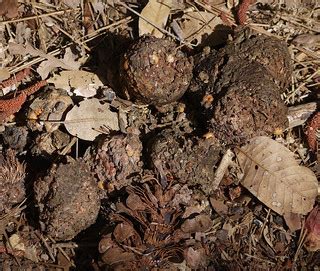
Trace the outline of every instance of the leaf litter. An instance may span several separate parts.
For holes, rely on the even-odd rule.
[[[0,221],[0,265],[9,270],[26,270],[31,268],[54,270],[143,270],[201,270],[208,269],[245,270],[249,269],[272,270],[319,268],[319,128],[318,119],[319,81],[319,7],[315,1],[227,1],[109,1],[100,1],[4,1],[0,2],[0,50],[1,118]],[[181,87],[181,94],[172,97],[169,81]],[[180,65],[181,58],[188,58],[188,65]],[[186,70],[190,73],[193,66],[193,76],[183,76]],[[163,50],[163,44],[170,44],[170,50]],[[125,86],[131,86],[129,94]]]

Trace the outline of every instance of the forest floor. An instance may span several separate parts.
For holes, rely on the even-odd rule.
[[[142,1],[96,0],[1,0],[0,5],[0,197],[0,270],[274,270],[318,270],[320,266],[320,44],[320,7],[318,1],[278,0],[251,1],[223,0],[146,0]]]

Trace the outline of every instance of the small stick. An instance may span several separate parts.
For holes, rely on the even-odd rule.
[[[131,17],[127,17],[118,21],[107,26],[102,27],[98,29],[93,33],[91,33],[85,36],[75,40],[75,42],[80,42],[81,44],[86,43],[95,38],[105,33],[104,31],[114,27],[119,27],[124,23],[128,23],[132,21]],[[26,67],[31,66],[40,62],[46,59],[46,58],[42,56],[39,56],[29,61],[24,64],[23,65],[24,61],[17,63],[14,67],[10,67],[9,69],[10,73],[14,73],[17,72]],[[58,48],[48,53],[48,55],[56,56],[60,53],[62,49],[69,48],[73,43],[74,45],[74,41],[72,41]]]
[[[69,262],[73,268],[74,266],[75,268],[75,265],[71,260],[69,256],[67,254],[62,248],[61,246],[56,246],[56,247]],[[53,244],[56,244],[56,242],[53,238],[49,236],[48,238],[50,239]]]
[[[50,13],[43,14],[30,16],[17,19],[9,20],[4,21],[0,22],[0,25],[6,25],[6,24],[19,22],[26,21],[34,19],[46,17],[56,15],[64,14],[66,12],[74,12],[79,11],[79,8],[75,9],[68,9],[59,11],[55,11]]]
[[[211,191],[213,191],[217,189],[224,176],[225,173],[230,165],[233,163],[232,160],[235,155],[234,154],[229,148],[225,153],[216,171],[215,172],[215,176],[213,181],[210,186],[211,186]]]
[[[47,250],[50,257],[53,262],[57,261],[56,260],[53,254],[53,252],[49,245],[45,239],[42,235],[43,234],[41,234],[37,232],[34,233],[36,234],[38,238],[40,238]]]
[[[189,45],[192,46],[192,44],[185,42],[179,39],[180,38],[176,36],[170,32],[166,30],[159,27],[152,22],[150,21],[139,13],[124,3],[122,3],[121,1],[117,4],[119,4],[126,8],[133,13],[138,16],[143,20],[145,21],[154,27],[161,32],[166,34],[171,37],[180,42],[183,44]]]

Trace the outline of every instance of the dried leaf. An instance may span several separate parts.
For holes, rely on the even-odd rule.
[[[196,214],[200,214],[205,208],[205,206],[203,205],[197,205],[195,206],[188,206],[186,207],[183,215],[182,218],[187,218],[191,216],[192,215]]]
[[[281,215],[290,213],[305,214],[311,210],[314,204],[317,193],[317,178],[311,170],[303,166],[299,166],[292,152],[279,143],[267,137],[261,136],[252,139],[250,143],[238,150],[238,161],[245,175],[240,183],[262,202],[274,211]]]
[[[199,270],[203,268],[207,267],[207,261],[208,261],[206,253],[204,248],[202,247],[195,249],[191,247],[188,247],[184,252],[186,262],[188,266],[194,270]]]
[[[65,54],[64,59],[59,59],[38,49],[36,49],[29,44],[25,45],[10,42],[9,45],[9,50],[11,54],[24,56],[28,55],[36,57],[42,57],[46,59],[47,59],[47,61],[43,61],[37,70],[37,72],[41,75],[42,79],[46,79],[46,76],[47,78],[49,72],[54,68],[60,67],[67,70],[78,70],[81,64],[81,63],[75,61],[71,61],[72,57],[69,55],[72,54],[72,53],[70,49],[66,50]]]
[[[0,68],[0,82],[2,82],[2,81],[7,79],[10,78],[10,73],[8,69],[6,68]]]
[[[180,27],[182,31],[184,40],[190,42],[197,39],[197,44],[200,44],[205,36],[207,36],[214,32],[217,25],[222,25],[224,24],[221,18],[211,13],[203,12],[188,12],[183,15],[180,23]]]
[[[320,45],[320,35],[318,34],[301,34],[303,35],[299,35],[292,40],[292,43],[299,46],[311,48],[315,47],[318,45]]]
[[[141,240],[138,234],[133,227],[133,226],[128,223],[125,222],[123,223],[118,224],[114,230],[113,234],[117,242],[122,243],[129,239],[130,238],[134,239],[138,239],[138,242],[141,243]]]
[[[60,88],[65,90],[69,92],[73,89],[73,91],[76,95],[88,98],[93,97],[96,93],[98,88],[103,86],[103,84],[97,75],[93,73],[85,71],[79,70],[75,70],[73,71],[62,71],[59,75],[55,75],[54,77],[47,80],[48,83],[53,83],[56,88]]]
[[[212,223],[213,223],[209,216],[204,214],[201,214],[191,219],[187,219],[181,226],[181,230],[184,232],[189,233],[200,232],[204,232],[208,230],[212,227]]]
[[[291,213],[289,214],[284,214],[284,218],[287,225],[291,232],[294,232],[300,229],[301,229],[302,225],[302,216],[298,214]]]
[[[99,244],[99,253],[103,253],[102,258],[102,259],[105,263],[110,265],[118,263],[124,261],[131,261],[135,259],[135,254],[132,252],[127,252],[119,246],[116,242],[111,239],[111,234],[108,235],[103,237]]]
[[[308,234],[305,241],[305,247],[310,251],[315,251],[320,250],[320,206],[316,206],[310,213],[308,216],[306,220],[305,227],[308,232]]]
[[[146,204],[144,204],[139,196],[133,193],[131,195],[130,193],[126,201],[126,205],[131,207],[130,208],[130,209],[136,211],[143,211],[147,209],[147,208]]]
[[[42,79],[46,79],[51,71],[57,68],[61,67],[60,61],[56,61],[56,59],[49,59],[47,60],[42,62],[37,69],[37,71],[41,77]],[[70,48],[67,48],[63,58],[61,61],[66,65],[72,69],[74,70],[78,70],[81,64],[77,60],[76,62],[77,57],[71,50]]]
[[[0,0],[0,16],[5,16],[9,19],[14,18],[18,16],[18,1],[16,0]]]
[[[210,202],[211,204],[213,209],[220,215],[224,215],[228,214],[228,207],[224,202],[222,199],[216,199],[212,197],[210,198]]]
[[[150,0],[146,6],[144,8],[141,13],[141,16],[151,22],[159,28],[164,29],[167,22],[168,16],[169,16],[172,4],[172,0]],[[158,38],[162,38],[163,37],[163,33],[156,28],[145,20],[141,18],[139,18],[139,35],[141,36],[145,34],[150,34]]]
[[[18,234],[14,234],[10,236],[9,241],[10,245],[8,245],[8,247],[12,247],[13,250],[16,250],[25,251],[25,245]]]
[[[64,124],[69,133],[82,139],[92,141],[101,133],[101,128],[106,126],[108,130],[119,131],[118,117],[117,113],[110,111],[109,104],[102,104],[96,99],[89,99],[83,101],[79,103],[79,106],[74,106],[68,113]]]

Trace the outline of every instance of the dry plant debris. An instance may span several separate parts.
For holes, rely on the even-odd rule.
[[[119,130],[119,125],[118,116],[116,112],[111,111],[110,106],[108,103],[102,104],[96,99],[89,99],[80,102],[78,106],[75,106],[67,113],[64,124],[69,133],[82,139],[85,140],[93,141],[99,134],[103,133],[102,127],[105,127],[106,132]]]
[[[56,88],[60,88],[65,90],[69,93],[73,93],[76,95],[81,96],[87,98],[95,96],[97,93],[97,89],[104,86],[103,84],[97,75],[91,72],[79,70],[77,71],[63,71],[49,79],[47,83],[53,83]]]
[[[171,186],[170,184],[166,187],[157,183],[157,180],[151,179],[152,180],[138,186],[128,186],[126,190],[128,194],[125,200],[116,204],[115,212],[111,215],[113,220],[118,222],[113,232],[104,236],[100,242],[99,246],[99,250],[102,255],[102,259],[107,265],[115,270],[126,270],[129,268],[137,271],[147,265],[150,270],[157,267],[157,270],[167,270],[174,267],[173,263],[186,260],[186,265],[190,268],[198,269],[206,266],[210,256],[207,242],[209,239],[205,237],[205,232],[207,232],[213,227],[213,222],[207,214],[189,214],[185,214],[185,206],[191,206],[190,202],[186,202],[185,195],[181,193],[181,186],[177,185]],[[203,241],[192,238],[193,234],[203,235]],[[184,217],[182,224],[180,220]]]
[[[181,183],[187,183],[188,185],[201,186],[202,191],[209,195],[213,191],[212,184],[215,175],[213,169],[214,167],[220,159],[220,153],[222,148],[214,138],[203,139],[193,138],[188,138],[185,134],[177,132],[173,130],[164,130],[151,140],[149,149],[151,165],[153,169],[157,169],[163,175],[175,179]]]
[[[320,9],[318,1],[286,0],[202,0],[188,1],[166,0],[124,1],[108,0],[82,1],[78,0],[14,1],[2,0],[0,4],[0,227],[0,266],[5,270],[223,270],[318,270],[320,265],[319,232],[319,179],[320,175],[319,122]]]
[[[293,153],[280,144],[267,137],[256,137],[251,140],[249,144],[238,150],[237,158],[242,169],[244,176],[241,181],[242,185],[248,189],[252,193],[260,200],[271,209],[280,214],[288,214],[292,213],[305,215],[312,210],[318,190],[318,182],[316,177],[312,171],[305,167],[299,166],[294,157]]]
[[[4,212],[6,212],[11,209],[12,206],[24,200],[25,194],[25,189],[24,185],[25,177],[25,165],[20,163],[17,158],[14,150],[9,149],[4,153],[0,155],[0,216]]]
[[[161,38],[165,35],[158,29],[163,29],[165,26],[169,17],[172,4],[172,0],[163,0],[159,1],[155,0],[150,0],[141,12],[141,16],[139,20],[139,35],[141,36],[146,34],[151,35],[158,38]]]
[[[305,241],[305,245],[309,251],[315,251],[320,250],[320,211],[319,206],[316,206],[310,213],[308,216],[306,220],[305,227],[307,231],[307,235]]]
[[[46,91],[42,93],[35,98],[30,105],[27,112],[28,126],[32,131],[42,131],[44,130],[49,133],[53,132],[58,129],[61,124],[60,121],[62,121],[65,113],[69,108],[73,106],[73,102],[69,95],[67,95],[66,91],[62,89],[46,89]]]

